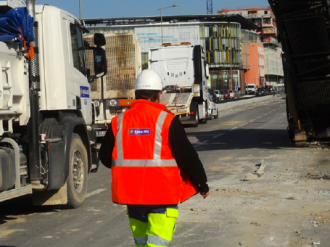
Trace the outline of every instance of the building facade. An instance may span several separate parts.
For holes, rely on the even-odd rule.
[[[114,18],[109,19],[85,20],[87,27],[91,33],[100,32],[105,33],[134,33],[140,39],[142,62],[145,68],[148,61],[148,52],[150,48],[159,47],[162,43],[181,42],[189,42],[193,45],[201,45],[205,51],[205,57],[209,65],[211,77],[211,88],[216,89],[231,89],[236,90],[245,88],[244,83],[244,75],[249,68],[245,65],[250,63],[250,61],[246,62],[247,54],[242,52],[242,42],[256,42],[260,40],[260,34],[246,30],[253,30],[257,28],[253,23],[238,15],[234,16],[230,16],[226,15],[225,22],[220,15],[208,15],[206,16],[187,16],[181,17],[175,16],[163,18],[161,23],[156,17],[150,17],[139,21],[135,18],[131,18],[134,23],[129,24],[130,20],[118,20]]]
[[[282,50],[277,38],[277,27],[274,15],[270,7],[262,7],[260,8],[245,8],[223,9],[216,12],[219,14],[238,14],[252,21],[258,28],[256,32],[260,33],[260,39],[264,46],[264,75],[265,85],[273,85],[275,86],[283,84],[283,79],[284,75],[282,61],[282,55],[281,57]]]

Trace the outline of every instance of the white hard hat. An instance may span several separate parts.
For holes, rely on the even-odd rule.
[[[143,70],[137,77],[134,89],[137,90],[157,90],[161,91],[162,89],[162,82],[160,77],[155,71],[150,69],[145,69],[147,70]]]

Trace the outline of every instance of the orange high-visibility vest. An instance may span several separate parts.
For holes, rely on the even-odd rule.
[[[153,205],[170,204],[177,204],[184,201],[198,192],[187,178],[183,179],[180,174],[177,164],[171,153],[168,136],[169,129],[172,119],[176,116],[167,112],[164,105],[154,103],[144,100],[137,100],[133,104],[131,109],[113,118],[111,125],[115,139],[115,144],[112,155],[112,198],[113,202],[121,204]]]

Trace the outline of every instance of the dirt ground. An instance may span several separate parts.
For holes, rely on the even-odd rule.
[[[309,147],[297,148],[290,144],[286,147],[281,148],[258,150],[248,155],[247,151],[242,155],[238,154],[235,159],[220,156],[221,165],[215,165],[207,167],[210,183],[210,196],[204,201],[199,195],[180,205],[180,216],[177,235],[173,241],[173,246],[210,246],[285,247],[330,246],[330,207],[329,200],[330,192],[329,188],[330,180],[329,163],[330,153],[329,146],[322,147],[316,143],[310,143]],[[194,223],[204,230],[198,233],[194,232]],[[191,228],[190,235],[184,231],[179,228]],[[193,234],[200,234],[200,239]]]
[[[308,148],[302,149],[288,150],[289,155],[273,155],[274,162],[264,161],[265,168],[263,176],[251,181],[242,181],[246,178],[242,176],[243,168],[230,168],[230,166],[214,167],[217,171],[231,172],[232,176],[222,180],[210,182],[210,197],[205,200],[198,196],[182,204],[180,210],[182,222],[186,221],[197,222],[219,222],[219,246],[247,246],[302,247],[315,245],[322,246],[330,246],[330,239],[329,235],[330,225],[329,183],[330,175],[328,165],[330,154],[329,149]],[[258,169],[251,166],[251,173]]]

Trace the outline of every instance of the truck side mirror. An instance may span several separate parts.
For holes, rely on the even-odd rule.
[[[93,50],[94,64],[95,78],[101,77],[107,74],[107,67],[106,54],[104,49],[99,47],[98,47]]]
[[[94,43],[97,47],[104,46],[105,46],[106,42],[106,40],[103,34],[101,33],[95,33],[94,36]]]

